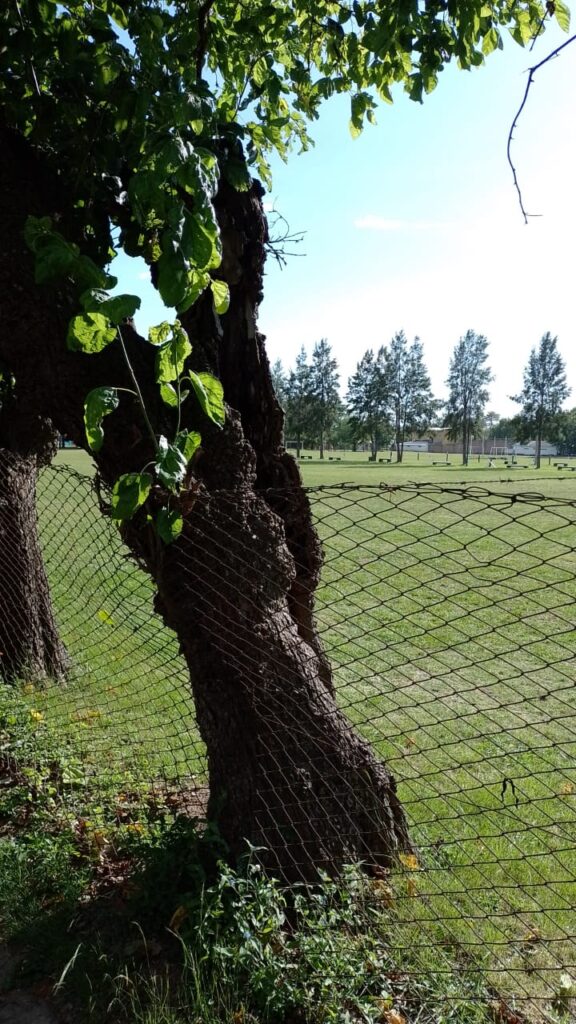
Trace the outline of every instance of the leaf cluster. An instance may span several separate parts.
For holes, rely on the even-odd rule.
[[[378,101],[392,102],[396,86],[418,101],[435,88],[443,68],[454,60],[464,69],[481,65],[488,54],[501,46],[504,31],[526,47],[552,16],[565,31],[569,29],[569,10],[563,0],[551,4],[538,0],[405,0],[390,5],[387,0],[317,1],[311,6],[307,0],[245,0],[219,0],[194,6],[184,1],[136,0],[128,5],[106,0],[91,4],[76,0],[60,5],[51,0],[22,0],[4,5],[0,14],[0,105],[4,121],[41,148],[69,184],[78,219],[103,263],[110,257],[111,228],[118,228],[123,249],[158,265],[158,287],[166,304],[182,312],[207,286],[222,257],[212,200],[221,174],[239,190],[249,187],[251,166],[269,184],[269,154],[273,151],[285,159],[295,144],[304,149],[310,144],[307,123],[318,117],[322,103],[338,92],[350,95],[350,130],[356,136],[374,117]]]

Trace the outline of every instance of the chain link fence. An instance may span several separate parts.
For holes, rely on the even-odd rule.
[[[391,941],[427,956],[431,947],[483,972],[495,989],[531,1008],[531,1020],[549,1020],[550,1009],[569,996],[576,969],[576,501],[527,493],[497,493],[483,488],[429,485],[389,487],[342,485],[307,489],[324,552],[324,566],[315,608],[319,632],[333,668],[338,706],[393,771],[418,852],[397,879],[381,879],[382,900],[389,901],[395,924]],[[153,584],[129,556],[114,525],[101,514],[93,480],[64,467],[49,467],[40,473],[37,504],[41,543],[59,629],[72,664],[66,684],[20,683],[31,709],[56,731],[69,750],[69,778],[101,780],[117,791],[162,791],[190,813],[201,814],[207,799],[206,757],[196,726],[187,670],[175,637],[152,610]],[[0,572],[10,572],[5,552],[0,550]],[[223,560],[226,524],[222,522]]]

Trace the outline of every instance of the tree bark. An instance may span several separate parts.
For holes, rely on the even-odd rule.
[[[233,854],[239,854],[246,841],[267,848],[260,856],[286,880],[318,878],[319,868],[335,873],[351,859],[388,865],[401,850],[411,849],[407,826],[392,776],[337,708],[331,672],[314,624],[314,594],[321,566],[321,551],[295,461],[282,449],[282,413],[274,394],[263,339],[256,329],[256,313],[261,294],[266,228],[258,185],[241,194],[223,185],[217,202],[224,252],[221,274],[232,290],[230,310],[221,320],[214,312],[211,300],[205,296],[181,318],[194,343],[191,367],[214,372],[222,381],[228,408],[226,427],[220,431],[203,421],[192,403],[186,403],[183,426],[202,430],[202,449],[180,501],[185,526],[178,542],[163,546],[143,511],[124,528],[125,541],[157,583],[157,608],[176,632],[190,671],[199,727],[207,746],[210,777],[210,815],[216,819]],[[26,320],[3,279],[0,355],[34,366],[38,402],[66,434],[83,444],[82,402],[89,388],[104,384],[127,385],[126,372],[115,344],[96,357],[66,352],[64,324],[71,310],[65,299],[42,296],[42,341],[39,345],[34,316],[39,293],[32,280],[31,261],[20,240],[26,214],[35,212],[41,195],[44,215],[63,202],[57,184],[51,198],[45,174],[19,140],[4,139],[1,149],[2,237],[11,239],[3,264],[24,291]],[[122,473],[141,469],[151,457],[150,444],[136,408],[129,398],[106,421],[106,441],[97,459],[101,476],[109,485]],[[152,372],[154,353],[128,329],[126,339],[150,416],[160,434],[173,430],[173,412],[159,400]],[[15,320],[21,328],[17,346],[11,340]],[[153,493],[151,505],[166,498]]]
[[[39,465],[49,461],[55,449],[55,436],[50,423],[40,419],[18,399],[5,396],[0,413],[0,676],[7,681],[22,679],[42,680],[48,678],[63,679],[69,667],[69,659],[58,633],[39,541],[36,508],[36,484]]]

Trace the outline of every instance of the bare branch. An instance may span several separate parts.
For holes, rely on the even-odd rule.
[[[520,208],[526,225],[530,216],[540,216],[532,214],[528,214],[525,208],[521,189],[518,180],[516,168],[513,162],[511,154],[511,147],[513,140],[513,134],[518,124],[519,119],[527,102],[529,94],[534,78],[535,73],[543,66],[561,53],[567,47],[576,40],[576,35],[572,35],[569,39],[552,51],[538,63],[528,69],[528,79],[523,98],[514,118],[509,132],[507,144],[507,159],[512,171],[514,186],[517,192]]]
[[[281,268],[286,266],[287,258],[293,256],[302,256],[306,253],[292,251],[286,247],[302,244],[305,232],[291,232],[290,227],[285,217],[277,209],[272,209],[268,214],[270,232],[266,245],[267,251],[274,257]]]

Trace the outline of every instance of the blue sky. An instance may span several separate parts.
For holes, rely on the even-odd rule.
[[[515,138],[514,154],[527,209],[542,216],[523,224],[506,158],[507,134],[526,85],[526,69],[567,38],[552,26],[530,54],[510,41],[503,52],[492,53],[483,68],[467,73],[450,66],[442,75],[437,90],[419,106],[399,92],[394,106],[380,105],[377,124],[352,141],[348,129],[348,101],[342,97],[329,101],[312,127],[316,148],[286,164],[273,161],[274,185],[268,200],[286,217],[293,231],[306,231],[301,256],[291,258],[283,271],[270,258],[260,319],[270,357],[291,366],[302,344],[311,352],[314,342],[326,336],[340,364],[343,386],[366,349],[387,343],[397,329],[421,338],[436,392],[441,398],[451,349],[468,327],[488,336],[494,379],[489,407],[505,416],[518,409],[507,397],[521,388],[522,370],[530,350],[547,330],[557,335],[574,389],[572,404],[576,405],[576,212],[575,199],[576,151],[576,43],[538,72]],[[141,331],[166,316],[160,303],[143,294],[142,268],[124,260],[113,269],[121,275],[121,287],[144,296],[137,322]]]

